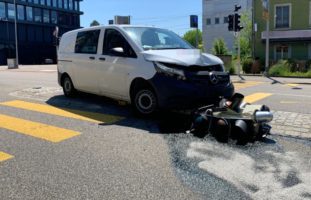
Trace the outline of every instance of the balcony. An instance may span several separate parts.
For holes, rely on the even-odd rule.
[[[287,30],[285,31],[270,31],[269,34],[269,38],[271,42],[290,42],[307,41],[311,41],[311,30]],[[265,41],[267,36],[267,32],[265,30],[263,33],[262,31],[261,37],[262,41]]]

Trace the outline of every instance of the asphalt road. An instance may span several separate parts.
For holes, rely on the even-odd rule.
[[[258,142],[244,146],[238,146],[232,141],[222,145],[209,136],[201,139],[185,133],[186,125],[185,118],[179,114],[167,113],[151,119],[139,119],[133,116],[129,107],[120,105],[116,102],[106,98],[83,94],[73,100],[65,98],[57,83],[55,67],[51,66],[25,67],[18,70],[10,70],[0,69],[0,199],[203,199],[311,199],[311,131],[304,137],[294,137],[274,128],[265,142]],[[258,103],[268,104],[273,111],[282,111],[308,117],[311,112],[311,86],[307,79],[278,79],[281,83],[271,84],[271,80],[260,77],[246,77],[246,82],[238,83],[238,77],[233,77],[237,90]],[[310,125],[311,121],[301,122]]]

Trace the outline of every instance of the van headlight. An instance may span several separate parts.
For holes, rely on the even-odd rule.
[[[183,70],[174,68],[168,67],[163,64],[158,62],[154,62],[154,64],[155,68],[158,73],[162,73],[167,75],[170,76],[175,76],[179,79],[186,80],[185,74]]]

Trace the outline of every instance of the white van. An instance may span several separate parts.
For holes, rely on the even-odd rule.
[[[149,27],[122,25],[113,25],[109,26],[99,26],[71,31],[63,35],[60,42],[58,58],[58,80],[66,96],[73,96],[77,90],[89,93],[106,96],[112,98],[125,101],[130,102],[138,113],[145,115],[153,114],[159,108],[192,108],[200,104],[205,104],[217,101],[220,96],[227,97],[231,97],[234,92],[234,88],[228,73],[224,71],[223,63],[219,58],[209,54],[202,53],[187,43],[176,34],[168,30],[153,27]]]

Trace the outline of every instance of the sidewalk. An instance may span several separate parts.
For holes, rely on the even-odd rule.
[[[275,80],[283,84],[310,84],[311,86],[311,78],[293,78],[275,77],[271,77],[271,79],[268,78],[260,75],[256,76],[250,76],[248,75],[244,76],[242,75],[246,82],[249,81],[267,82],[271,82],[272,84],[273,80]],[[233,82],[236,82],[242,80],[236,75],[231,75],[231,78]]]
[[[271,77],[271,79],[268,78],[261,75],[242,75],[246,82],[248,81],[267,82],[273,82],[273,80],[275,80],[283,84],[310,84],[311,86],[311,78],[293,78],[275,77]],[[19,65],[19,69],[10,69],[9,70],[7,66],[0,66],[0,71],[8,71],[27,72],[56,72],[57,70],[57,65]],[[241,80],[237,75],[231,75],[231,78],[233,82],[237,82]]]
[[[19,65],[19,68],[17,69],[8,69],[8,67],[6,66],[0,66],[0,71],[6,71],[23,72],[56,72],[57,70],[57,65]]]

